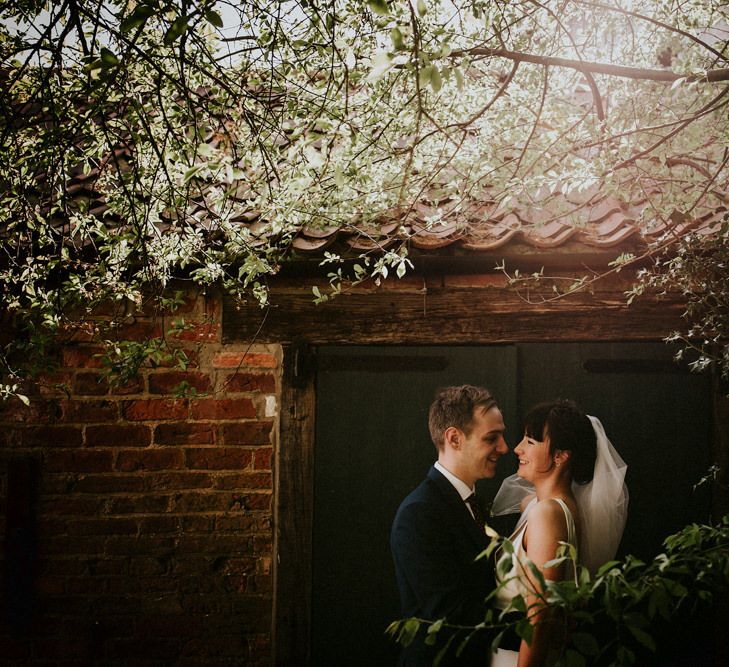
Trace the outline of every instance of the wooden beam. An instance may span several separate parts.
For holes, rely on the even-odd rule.
[[[273,663],[280,667],[298,667],[309,664],[311,597],[311,585],[315,411],[315,376],[306,362],[308,346],[298,343],[284,346],[284,374],[282,386],[279,446],[276,457],[275,538],[273,648]]]
[[[527,304],[512,290],[505,288],[469,288],[444,287],[419,290],[382,290],[374,289],[342,294],[330,301],[315,306],[309,288],[271,291],[271,306],[263,310],[255,304],[240,307],[229,299],[224,302],[223,338],[225,342],[249,341],[285,343],[303,337],[312,344],[487,344],[521,342],[636,340],[659,340],[682,325],[681,315],[685,307],[678,298],[644,297],[627,306],[623,291],[618,289],[592,293],[581,292],[556,301],[539,304]]]

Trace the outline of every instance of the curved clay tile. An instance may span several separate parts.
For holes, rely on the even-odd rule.
[[[411,247],[421,250],[435,250],[447,247],[457,242],[458,238],[446,237],[427,236],[419,234],[415,234],[410,240]]]
[[[488,225],[478,226],[466,239],[462,244],[463,248],[468,250],[481,251],[491,250],[502,247],[512,240],[516,235],[520,233],[519,229],[503,223],[495,225]]]
[[[535,247],[542,249],[549,249],[554,248],[562,244],[580,231],[572,226],[561,223],[557,221],[553,221],[539,227],[535,227],[524,231],[525,238],[527,242]]]
[[[611,214],[601,223],[593,226],[587,230],[582,230],[581,241],[587,245],[603,248],[606,248],[618,245],[639,232],[634,220],[627,217],[621,212],[616,211]]]
[[[320,251],[332,244],[335,239],[335,235],[327,237],[314,238],[298,235],[292,240],[292,247],[299,251],[306,253],[315,253]]]
[[[360,252],[363,251],[371,251],[381,249],[385,249],[391,246],[396,240],[395,236],[382,239],[378,239],[374,240],[364,235],[360,235],[346,239],[346,244],[352,249]]]
[[[588,223],[598,223],[612,215],[621,211],[621,202],[612,196],[608,196],[593,205],[588,206]]]

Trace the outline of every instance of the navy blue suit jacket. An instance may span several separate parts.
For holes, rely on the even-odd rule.
[[[392,526],[391,545],[400,595],[402,618],[416,617],[433,620],[444,617],[452,623],[474,625],[484,620],[484,598],[495,588],[493,566],[489,559],[474,560],[488,545],[490,539],[477,526],[464,502],[453,485],[433,466],[426,479],[401,503]],[[456,659],[455,654],[464,634],[455,637],[443,665],[488,665],[490,637],[482,631],[472,638],[463,654]],[[447,640],[449,633],[441,631],[435,647],[424,645],[423,636],[419,636],[412,645],[401,652],[400,665],[417,666],[432,665],[434,657]]]

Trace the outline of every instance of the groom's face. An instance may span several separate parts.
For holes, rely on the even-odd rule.
[[[496,406],[485,412],[477,408],[475,412],[470,431],[467,435],[463,432],[460,447],[461,479],[471,486],[479,479],[494,477],[498,460],[502,455],[508,452],[508,448],[504,438],[505,426],[501,412]]]

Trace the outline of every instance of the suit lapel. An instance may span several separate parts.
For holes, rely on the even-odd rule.
[[[479,550],[485,549],[488,544],[488,539],[484,532],[480,531],[478,527],[461,496],[452,485],[435,467],[431,467],[428,476],[437,486],[443,497],[445,503],[453,517],[460,524]]]

